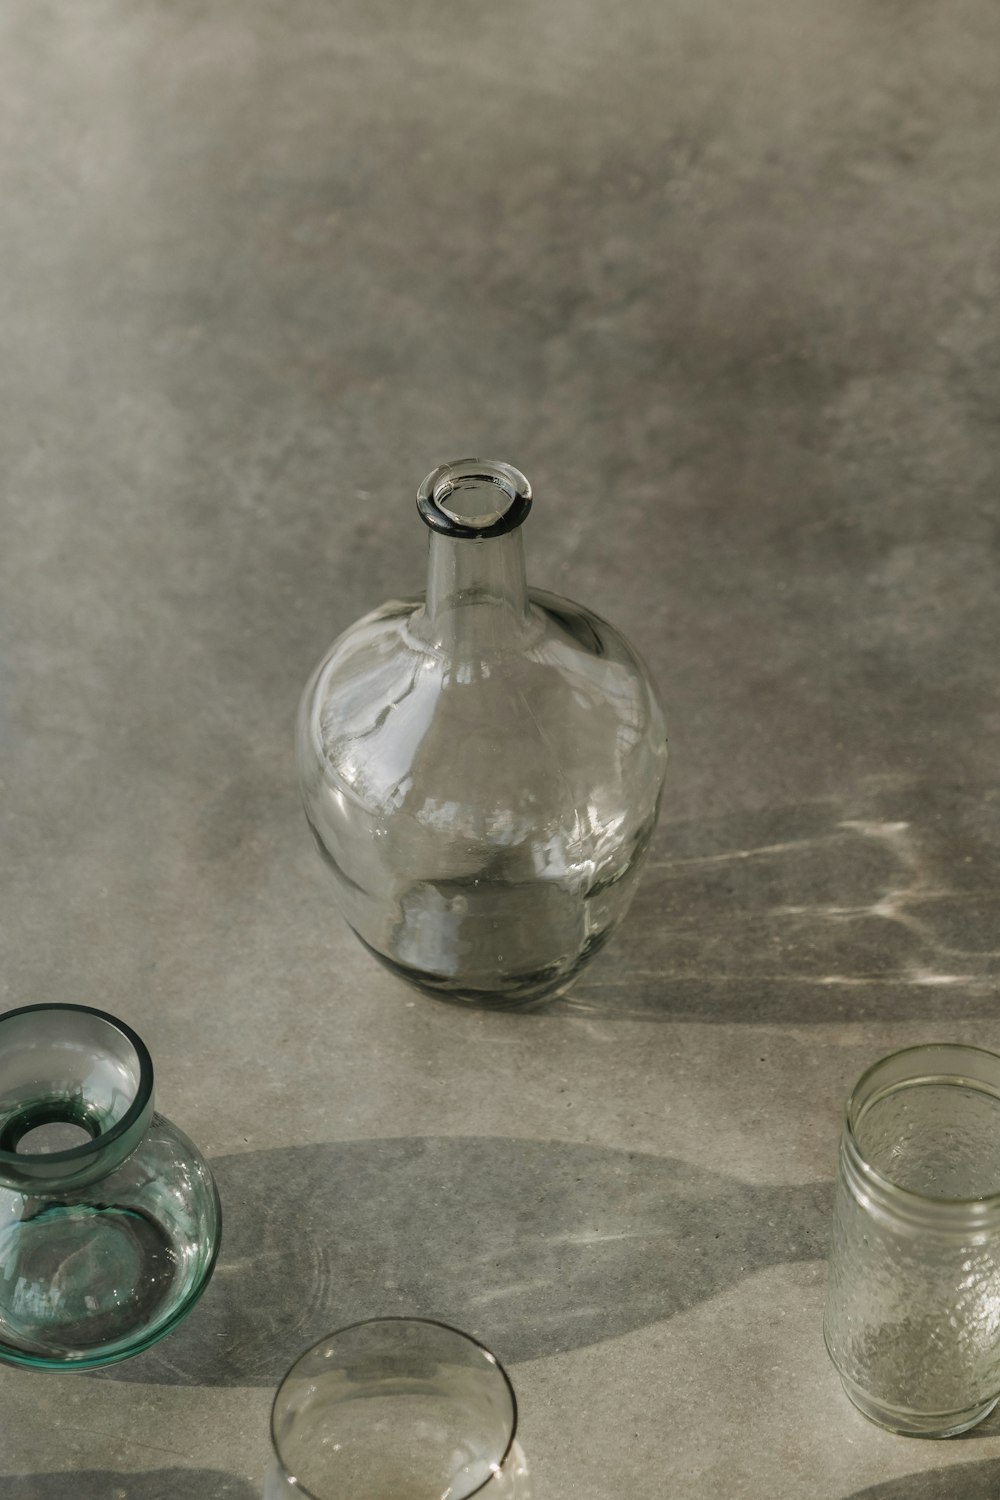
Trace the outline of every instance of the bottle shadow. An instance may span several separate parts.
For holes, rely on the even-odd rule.
[[[71,1493],[73,1500],[209,1500],[259,1500],[259,1489],[246,1480],[220,1471],[174,1467],[134,1473],[105,1470],[94,1470],[0,1476],[0,1488],[5,1500],[66,1500]]]
[[[994,1015],[1000,967],[1000,789],[918,786],[879,787],[847,807],[824,803],[767,810],[706,824],[673,824],[660,831],[621,934],[584,973],[570,992],[533,1014],[655,1021],[689,1017],[700,1021],[803,1023],[857,1018],[928,1019]]]
[[[759,1187],[673,1159],[582,1144],[495,1138],[405,1138],[310,1145],[229,1156],[212,1161],[227,1215],[221,1259],[212,1285],[191,1318],[161,1344],[128,1363],[93,1373],[90,1378],[208,1386],[275,1385],[300,1351],[332,1328],[369,1317],[397,1313],[435,1316],[470,1331],[512,1363],[562,1353],[668,1319],[771,1264],[820,1259],[826,1254],[831,1192],[830,1184]]]

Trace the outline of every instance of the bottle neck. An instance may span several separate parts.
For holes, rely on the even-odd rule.
[[[519,529],[505,534],[479,540],[430,534],[428,580],[422,635],[432,643],[457,654],[481,656],[512,648],[522,641],[529,625],[529,603],[522,536]]]

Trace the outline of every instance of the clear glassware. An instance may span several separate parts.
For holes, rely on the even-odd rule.
[[[842,1138],[824,1328],[827,1347],[850,1399],[869,1419],[897,1433],[943,1438],[970,1429],[993,1409],[1000,1391],[1000,1056],[972,1047],[938,1044],[910,1048],[882,1059],[863,1075],[849,1099]]]
[[[220,1201],[209,1168],[187,1137],[153,1109],[153,1065],[144,1043],[126,1024],[98,1010],[76,1005],[35,1005],[0,1015],[0,1360],[40,1368],[91,1368],[138,1354],[169,1332],[190,1310],[206,1286],[216,1261],[221,1229]]]
[[[430,529],[427,594],[386,604],[354,624],[335,642],[307,683],[298,717],[297,754],[305,812],[319,849],[333,875],[340,909],[357,936],[388,968],[425,991],[456,1001],[503,1007],[530,1005],[566,988],[607,939],[628,908],[658,813],[666,759],[664,723],[653,685],[636,653],[612,626],[575,603],[527,588],[521,530],[532,495],[525,477],[507,464],[474,459],[443,465],[427,477],[417,493],[418,512]]]
[[[433,1320],[392,1317],[364,1321],[332,1333],[302,1355],[282,1380],[272,1408],[273,1459],[263,1485],[264,1500],[465,1500],[474,1495],[484,1500],[530,1500],[527,1466],[516,1440],[517,1410],[512,1384],[494,1355],[471,1337]]]

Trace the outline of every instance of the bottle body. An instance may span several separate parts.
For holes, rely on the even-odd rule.
[[[341,911],[360,940],[388,967],[426,991],[454,1000],[507,1007],[536,1003],[566,987],[605,941],[628,907],[657,814],[666,755],[662,714],[644,666],[614,627],[566,599],[517,587],[517,556],[496,560],[507,581],[469,574],[468,551],[447,555],[436,566],[434,537],[429,595],[384,605],[343,633],[320,664],[304,692],[298,724],[298,758],[306,816],[334,879]],[[483,543],[464,539],[448,544],[463,549],[510,544],[514,537]]]

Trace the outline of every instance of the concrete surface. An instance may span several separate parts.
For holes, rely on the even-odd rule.
[[[510,1362],[539,1499],[974,1500],[1000,1492],[1000,1417],[960,1442],[916,1443],[876,1431],[844,1401],[819,1334],[827,1216],[841,1103],[854,1076],[884,1050],[939,1036],[1000,1048],[1000,816],[997,551],[1000,544],[1000,13],[990,0],[750,0],[508,0],[32,0],[0,14],[0,760],[2,1000],[85,1000],[128,1018],[154,1052],[160,1105],[212,1156],[226,1202],[227,1237],[216,1281],[190,1322],[148,1356],[93,1377],[0,1372],[0,1492],[6,1500],[252,1500],[265,1463],[270,1392],[291,1355],[331,1327],[380,1310],[436,1314],[477,1332]],[[620,937],[564,1002],[530,1017],[465,1014],[410,993],[374,965],[340,925],[297,804],[290,741],[299,686],[331,637],[371,604],[420,585],[425,543],[412,494],[434,463],[478,451],[523,467],[539,497],[526,531],[532,581],[579,597],[623,627],[649,659],[670,712],[673,754],[664,819],[641,894]]]

